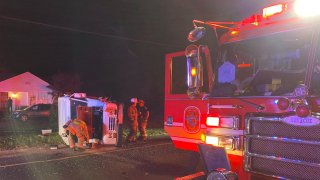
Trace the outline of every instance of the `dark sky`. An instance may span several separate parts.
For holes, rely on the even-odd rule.
[[[273,1],[253,0],[139,0],[105,0],[101,1],[93,0],[1,0],[0,7],[0,71],[7,71],[18,74],[29,71],[50,83],[52,75],[59,72],[73,72],[78,74],[83,82],[82,91],[93,96],[112,96],[114,100],[123,102],[134,96],[146,99],[150,106],[157,107],[161,110],[163,106],[164,76],[164,58],[166,53],[183,50],[188,44],[186,36],[193,27],[192,19],[216,21],[237,21],[255,11],[259,5]]]

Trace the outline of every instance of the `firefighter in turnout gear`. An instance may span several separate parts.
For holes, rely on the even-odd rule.
[[[76,150],[84,150],[83,143],[84,145],[84,141],[89,141],[89,135],[86,123],[83,120],[79,119],[75,118],[77,119],[70,120],[62,127],[67,130],[69,145],[71,149]],[[77,147],[75,147],[75,143],[77,139]]]
[[[127,142],[129,143],[131,142],[135,142],[136,140],[138,125],[138,112],[136,107],[137,103],[137,98],[131,98],[131,104],[127,111],[128,116],[129,118],[129,122],[130,132],[127,138]]]
[[[144,105],[144,101],[143,100],[139,100],[138,107],[137,105],[138,115],[138,119],[140,135],[138,139],[143,141],[145,142],[147,138],[147,133],[146,131],[147,123],[149,116],[149,112],[148,108]]]

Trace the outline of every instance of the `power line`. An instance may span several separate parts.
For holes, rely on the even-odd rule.
[[[51,28],[68,31],[80,33],[93,35],[107,38],[111,38],[123,40],[149,44],[160,46],[173,47],[178,47],[180,48],[184,46],[161,43],[153,41],[144,40],[131,38],[120,36],[108,34],[105,34],[91,31],[87,31],[79,29],[61,26],[38,22],[29,20],[12,17],[11,17],[0,15],[0,18],[8,20],[21,22],[24,23],[38,25],[46,27]]]

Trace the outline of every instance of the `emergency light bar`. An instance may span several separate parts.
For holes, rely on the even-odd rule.
[[[294,7],[294,10],[298,16],[303,17],[308,17],[320,15],[320,11],[318,10],[320,6],[320,1],[318,0],[295,0],[293,7]],[[278,14],[283,13],[288,10],[288,4],[284,3],[280,4],[278,4],[267,7],[263,9],[263,18],[267,18]]]
[[[310,17],[320,15],[319,6],[320,8],[320,1],[318,0],[296,0],[294,4],[294,9],[298,16],[303,17]]]
[[[278,4],[276,5],[272,5],[274,6],[267,7],[263,9],[263,18],[266,18],[274,15],[279,14],[283,12],[287,9],[287,5],[285,4]]]

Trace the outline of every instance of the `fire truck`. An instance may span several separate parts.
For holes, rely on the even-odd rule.
[[[273,4],[258,11],[253,15],[240,22],[221,22],[193,20],[194,29],[188,34],[188,40],[192,43],[182,52],[171,53],[166,55],[165,68],[165,108],[164,127],[176,147],[186,150],[198,151],[201,144],[224,148],[232,171],[238,174],[238,179],[280,178],[285,179],[319,179],[320,175],[320,80],[319,37],[320,27],[319,10],[320,2],[316,0],[287,0],[277,4]],[[217,46],[213,49],[202,43],[208,32],[212,33]],[[225,174],[218,172],[222,176],[227,179]]]

